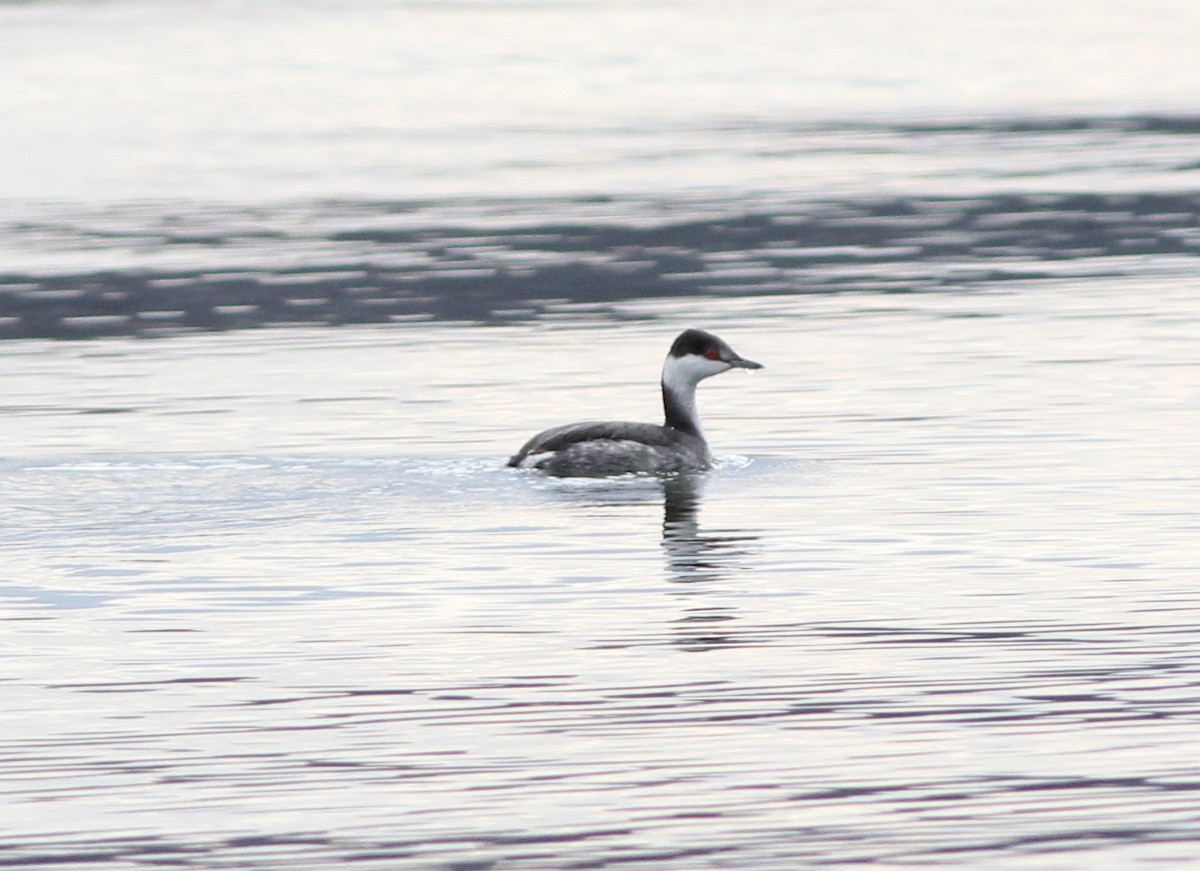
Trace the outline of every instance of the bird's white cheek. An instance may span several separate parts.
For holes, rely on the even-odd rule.
[[[705,378],[721,373],[731,368],[729,364],[718,360],[712,360],[695,355],[689,355],[679,358],[672,357],[665,362],[663,373],[663,380],[668,386],[680,388],[689,385],[694,385]]]

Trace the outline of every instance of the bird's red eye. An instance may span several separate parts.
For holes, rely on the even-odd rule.
[[[707,359],[714,360],[720,360],[720,355],[718,350],[714,348],[710,348],[705,351],[704,355]]]

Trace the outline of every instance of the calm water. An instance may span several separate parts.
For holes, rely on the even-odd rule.
[[[1200,860],[1200,447],[1200,121],[1193,4],[982,3],[969,15],[943,4],[742,3],[438,3],[139,3],[0,3],[0,112],[25,120],[0,136],[0,794],[0,865],[19,868],[786,869],[820,866],[1067,868],[1194,867]],[[504,459],[534,430],[581,417],[657,418],[657,371],[670,340],[683,325],[710,327],[767,369],[706,381],[699,400],[719,466],[699,478],[559,482],[503,468]]]

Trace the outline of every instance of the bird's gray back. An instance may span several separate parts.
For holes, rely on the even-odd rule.
[[[674,429],[656,424],[618,421],[577,423],[552,428],[535,435],[509,461],[509,466],[519,466],[528,458],[543,454],[549,455],[535,462],[535,466],[553,474],[611,474],[623,471],[667,472],[703,468],[708,462],[707,448],[703,441]]]

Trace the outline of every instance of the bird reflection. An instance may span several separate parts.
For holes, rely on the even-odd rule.
[[[735,568],[738,560],[746,554],[746,545],[758,537],[740,530],[705,533],[700,531],[698,517],[704,481],[698,476],[678,476],[663,480],[664,508],[662,543],[672,580],[679,583],[694,584],[719,580]]]
[[[697,476],[680,476],[663,480],[664,506],[662,543],[671,580],[676,583],[690,585],[685,594],[703,594],[705,587],[730,575],[747,552],[747,545],[758,537],[741,530],[704,533],[700,530],[698,518],[704,480]],[[728,605],[686,608],[684,615],[672,622],[677,644],[685,649],[700,651],[742,643],[731,624],[736,618],[736,609]]]
[[[699,514],[706,479],[700,475],[679,475],[661,478],[618,479],[601,483],[590,482],[583,488],[557,486],[551,491],[558,497],[590,509],[618,506],[644,506],[661,496],[663,503],[661,546],[666,559],[667,581],[676,586],[675,594],[688,604],[676,618],[668,622],[672,642],[687,650],[709,650],[717,647],[748,643],[745,637],[736,633],[737,608],[701,598],[727,590],[722,582],[737,572],[758,536],[745,530],[729,529],[705,532],[700,529]]]

